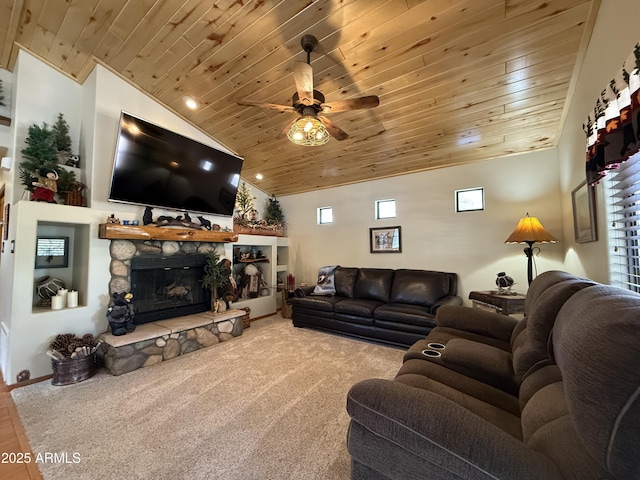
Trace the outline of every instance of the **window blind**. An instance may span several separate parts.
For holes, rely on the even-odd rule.
[[[609,202],[609,218],[611,223],[609,228],[610,260],[610,274],[612,283],[627,289],[640,293],[640,164],[640,153],[636,153],[626,161],[620,164],[619,168],[611,171],[605,184]]]

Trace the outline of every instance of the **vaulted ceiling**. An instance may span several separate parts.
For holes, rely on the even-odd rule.
[[[285,195],[554,147],[557,142],[573,87],[601,0],[217,0],[0,0],[0,67],[12,70],[19,47],[27,50],[79,82],[84,82],[97,61],[245,158],[242,177],[268,193]],[[311,56],[315,86],[330,102],[365,95],[378,95],[381,103],[377,108],[329,114],[331,121],[348,133],[349,138],[313,148],[294,145],[281,132],[298,114],[236,105],[240,99],[290,105],[294,90],[293,63],[307,60],[299,42],[303,34],[313,34],[320,42]],[[183,96],[192,96],[201,103],[195,112],[185,106]],[[254,179],[261,172],[263,180]]]

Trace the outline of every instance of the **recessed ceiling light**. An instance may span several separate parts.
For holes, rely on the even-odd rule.
[[[258,172],[255,176],[256,179],[258,180],[262,180],[264,178],[263,174],[259,173]]]
[[[199,104],[197,100],[190,96],[184,96],[183,99],[184,102],[187,107],[193,110],[197,109],[199,106]]]

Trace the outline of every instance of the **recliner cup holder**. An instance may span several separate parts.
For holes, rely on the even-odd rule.
[[[436,358],[441,356],[441,354],[439,351],[435,350],[428,349],[424,349],[421,353],[425,356],[427,357]]]
[[[431,342],[426,345],[431,349],[436,350],[441,350],[445,349],[446,346],[443,344],[435,342]]]

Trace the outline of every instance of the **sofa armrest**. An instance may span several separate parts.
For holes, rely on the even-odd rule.
[[[301,298],[311,294],[314,290],[315,286],[311,285],[313,286],[301,286],[295,289],[294,293],[294,297]]]
[[[461,297],[452,295],[443,297],[433,304],[431,308],[431,313],[436,315],[437,310],[442,306],[446,305],[461,306],[463,302]]]
[[[438,326],[447,327],[493,338],[510,343],[511,335],[519,320],[505,315],[467,307],[459,306],[443,305],[437,312],[435,321]]]
[[[448,478],[467,479],[514,478],[525,480],[561,478],[556,466],[546,456],[525,447],[523,442],[454,402],[433,392],[393,381],[378,379],[370,379],[358,383],[351,388],[347,398],[347,410],[352,418],[352,427],[359,427],[350,429],[348,441],[348,450],[355,459],[389,478],[397,478],[396,468],[402,468],[405,475],[411,470],[411,478]],[[413,460],[398,466],[392,458],[408,458]],[[378,443],[368,444],[371,439],[376,439]],[[386,448],[371,448],[377,444]]]

